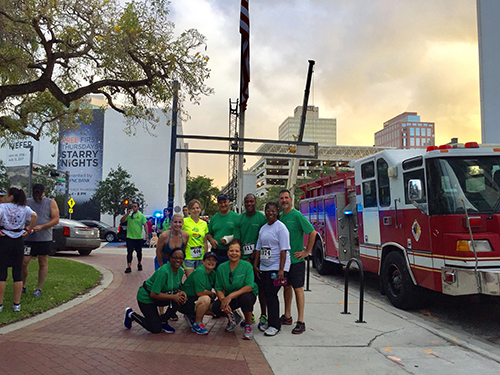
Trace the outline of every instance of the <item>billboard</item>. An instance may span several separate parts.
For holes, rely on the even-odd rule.
[[[99,220],[100,216],[98,203],[91,200],[99,183],[102,179],[103,161],[104,112],[98,109],[93,109],[93,121],[89,124],[82,124],[76,129],[69,130],[61,129],[59,135],[58,156],[57,169],[64,171],[69,171],[70,175],[69,188],[69,195],[75,202],[74,211],[71,217],[74,219],[92,219]]]

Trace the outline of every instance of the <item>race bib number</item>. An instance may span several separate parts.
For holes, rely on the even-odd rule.
[[[29,256],[31,255],[31,246],[25,246],[24,249],[24,255]]]
[[[202,256],[202,248],[201,246],[197,246],[195,247],[191,247],[191,257],[194,258],[198,258]]]
[[[255,245],[252,243],[248,243],[243,245],[243,249],[244,255],[251,255],[253,252],[255,248]]]
[[[271,258],[271,249],[269,248],[264,248],[264,246],[261,250],[261,259],[265,259],[267,260]]]

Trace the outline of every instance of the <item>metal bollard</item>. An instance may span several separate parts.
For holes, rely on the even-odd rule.
[[[348,311],[348,295],[349,269],[352,262],[356,262],[360,271],[361,280],[360,281],[360,296],[359,319],[354,322],[359,323],[367,323],[363,319],[363,314],[364,292],[364,275],[361,263],[359,259],[355,258],[351,258],[348,262],[345,269],[345,281],[344,304],[344,311],[340,314],[350,314]]]

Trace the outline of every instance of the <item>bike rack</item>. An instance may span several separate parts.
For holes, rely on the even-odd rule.
[[[354,322],[359,323],[367,323],[363,319],[363,314],[364,292],[364,275],[361,263],[359,259],[355,258],[351,258],[348,262],[345,269],[345,281],[344,304],[344,311],[340,314],[350,314],[348,311],[348,293],[349,273],[349,269],[352,262],[356,262],[360,271],[360,277],[361,275],[360,284],[360,292],[359,315],[359,319]]]
[[[311,256],[310,254],[307,258],[306,262],[306,288],[304,291],[310,292],[310,266]]]

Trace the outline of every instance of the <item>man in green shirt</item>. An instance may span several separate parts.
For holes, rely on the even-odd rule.
[[[200,335],[206,335],[208,332],[203,323],[203,316],[211,313],[212,304],[217,295],[211,290],[214,288],[216,277],[215,267],[217,263],[217,256],[212,252],[206,252],[203,258],[203,264],[194,270],[184,282],[183,289],[188,298],[186,303],[181,307],[180,312],[185,314],[185,316],[191,326],[192,331]]]
[[[133,251],[135,250],[137,254],[138,265],[137,267],[139,271],[142,271],[142,247],[144,240],[143,228],[146,236],[148,232],[146,216],[139,212],[139,205],[136,201],[132,203],[132,208],[127,210],[127,212],[120,220],[121,224],[127,222],[127,236],[126,240],[127,246],[127,266],[125,273],[131,273],[131,266],[133,255]]]
[[[208,228],[208,233],[206,236],[212,247],[212,251],[214,251],[218,259],[218,265],[228,260],[227,254],[228,244],[231,240],[229,236],[233,236],[234,228],[235,223],[239,216],[237,213],[229,210],[229,197],[225,194],[220,194],[217,198],[217,204],[220,211],[211,218]]]
[[[292,199],[289,191],[285,189],[280,192],[279,196],[282,212],[279,219],[285,224],[290,234],[290,244],[291,248],[290,252],[291,264],[287,279],[288,285],[284,287],[285,313],[280,319],[282,324],[286,325],[290,325],[294,322],[291,317],[291,304],[293,297],[292,287],[295,292],[298,314],[296,326],[291,332],[295,334],[302,334],[305,330],[304,315],[305,297],[303,288],[305,277],[305,258],[310,255],[315,242],[317,233],[314,228],[302,214],[298,210],[294,209]],[[304,250],[304,234],[308,235],[307,247]]]

